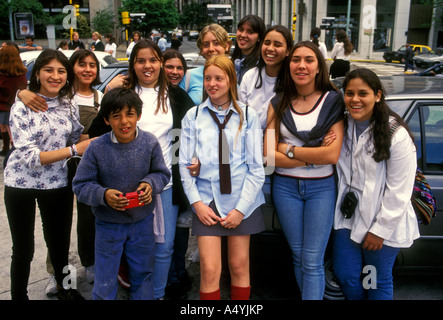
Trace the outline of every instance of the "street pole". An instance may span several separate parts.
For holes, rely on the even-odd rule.
[[[8,0],[9,19],[10,36],[11,40],[11,41],[15,41],[14,38],[13,20],[12,17],[12,10],[10,4],[10,0]]]
[[[351,10],[352,0],[348,0],[347,14],[346,31],[347,36],[349,37],[349,30],[350,20]]]
[[[293,21],[292,25],[293,37],[293,41],[295,41],[296,22],[296,0],[293,0]]]

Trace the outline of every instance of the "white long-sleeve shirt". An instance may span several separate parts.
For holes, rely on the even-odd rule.
[[[259,119],[254,109],[249,108],[247,121],[246,118],[239,133],[238,130],[240,119],[239,113],[235,110],[231,104],[229,108],[233,113],[224,130],[230,149],[229,159],[230,163],[232,192],[228,194],[221,194],[220,188],[218,139],[219,129],[207,110],[211,109],[216,113],[219,121],[223,121],[226,111],[217,111],[208,99],[199,106],[191,108],[182,120],[182,127],[180,151],[180,172],[184,190],[191,204],[201,201],[207,205],[213,200],[221,217],[226,217],[231,210],[237,209],[244,215],[244,219],[248,218],[256,208],[265,202],[262,187],[265,180],[265,174],[263,166],[263,134],[259,123]],[[191,163],[191,159],[194,154],[194,149],[201,164],[200,171],[198,177],[192,177],[187,168]],[[238,103],[244,114],[247,108],[243,103]],[[195,116],[198,108],[198,117]]]
[[[364,236],[370,232],[384,239],[384,244],[393,247],[404,248],[412,245],[413,240],[419,237],[418,222],[410,200],[412,193],[417,165],[416,158],[416,150],[412,140],[405,128],[399,127],[393,136],[390,149],[391,155],[389,160],[377,162],[373,159],[374,149],[370,125],[356,141],[353,118],[348,117],[348,129],[344,140],[340,157],[337,164],[338,182],[338,195],[335,214],[334,229],[351,229],[351,239],[357,243],[362,243]],[[351,189],[357,196],[359,200],[358,205],[351,219],[345,219],[340,210],[343,197],[349,190],[351,174],[351,167],[353,176]],[[353,151],[351,164],[351,146]]]
[[[247,71],[243,77],[242,83],[240,84],[238,92],[239,100],[255,109],[260,119],[260,124],[263,130],[266,128],[267,120],[267,114],[270,101],[275,94],[274,90],[275,84],[277,77],[269,77],[266,73],[265,68],[262,69],[262,86],[259,90],[255,88],[256,84],[259,74],[259,68],[255,67]]]
[[[334,59],[346,60],[350,60],[351,55],[346,55],[345,52],[344,47],[344,43],[342,42],[336,42],[331,53],[331,58]]]

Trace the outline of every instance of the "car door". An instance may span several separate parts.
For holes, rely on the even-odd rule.
[[[432,100],[428,101],[421,101],[415,102],[414,106],[405,118],[414,136],[417,149],[417,161],[418,165],[422,170],[428,181],[439,206],[436,217],[432,219],[430,225],[419,225],[421,238],[415,241],[412,247],[401,252],[402,264],[412,266],[443,266],[443,157],[443,100],[437,101]]]

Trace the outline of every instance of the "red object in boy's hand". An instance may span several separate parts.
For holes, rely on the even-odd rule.
[[[120,197],[125,197],[129,200],[129,204],[123,209],[128,209],[145,205],[145,203],[140,201],[139,198],[139,194],[143,194],[143,191],[136,191],[134,192],[127,193],[125,194],[121,194]]]

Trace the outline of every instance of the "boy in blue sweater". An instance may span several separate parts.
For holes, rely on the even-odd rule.
[[[112,131],[101,136],[92,142],[82,157],[73,181],[73,190],[80,201],[90,205],[96,218],[95,263],[95,277],[92,295],[93,299],[117,299],[117,276],[123,251],[129,266],[129,275],[131,283],[130,299],[153,299],[152,274],[154,269],[155,243],[153,225],[153,210],[155,206],[155,195],[161,192],[170,179],[170,173],[165,163],[160,145],[154,135],[138,128],[137,123],[141,116],[142,102],[138,95],[132,90],[123,88],[116,88],[105,94],[101,104],[101,111],[107,124],[111,126]],[[129,202],[124,194],[140,190],[139,201],[145,205],[125,209]]]

